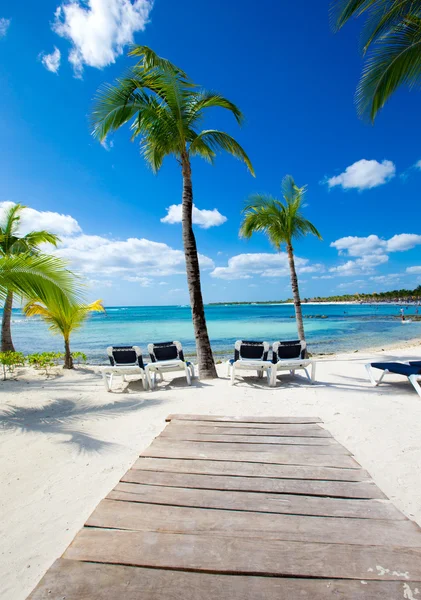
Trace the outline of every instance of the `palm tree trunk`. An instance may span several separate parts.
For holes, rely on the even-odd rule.
[[[64,368],[67,369],[73,369],[73,359],[71,354],[70,347],[69,339],[65,338],[64,340],[65,344],[65,349]]]
[[[4,306],[2,321],[1,338],[1,351],[4,352],[10,351],[14,352],[15,350],[12,339],[11,332],[11,321],[13,301],[13,292],[9,291],[7,294]]]
[[[290,271],[291,284],[292,290],[295,309],[297,327],[299,339],[303,341],[305,340],[305,335],[304,330],[300,296],[299,291],[297,275],[296,273],[294,257],[292,245],[289,243],[287,246],[287,251],[289,263]]]
[[[186,266],[187,280],[191,306],[193,323],[199,367],[199,377],[202,379],[209,379],[216,378],[217,374],[210,344],[207,328],[201,288],[199,263],[196,242],[192,226],[193,194],[191,176],[191,167],[188,155],[185,153],[182,157],[183,190],[182,201],[182,229]]]

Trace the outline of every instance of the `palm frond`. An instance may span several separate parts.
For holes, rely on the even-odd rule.
[[[421,74],[421,19],[413,17],[406,19],[406,24],[395,29],[383,37],[370,53],[364,68],[362,77],[357,89],[356,100],[358,112],[362,116],[367,115],[373,122],[378,112],[400,85],[406,84],[412,87],[419,85]]]
[[[131,48],[127,56],[134,56],[139,58],[140,60],[138,64],[144,71],[150,71],[155,69],[171,71],[179,75],[185,79],[189,79],[186,73],[167,59],[161,57],[150,48],[144,45],[136,45]]]
[[[188,104],[186,109],[187,121],[189,125],[202,118],[204,111],[209,108],[222,108],[231,112],[234,116],[237,122],[241,125],[244,120],[244,115],[236,105],[220,94],[212,91],[202,90],[201,91],[190,94],[188,98]]]
[[[189,152],[194,155],[198,144],[198,140],[204,141],[211,150],[216,153],[219,151],[224,150],[245,163],[248,169],[253,176],[255,175],[253,167],[249,158],[244,150],[238,142],[231,136],[224,132],[216,130],[204,130],[197,137],[190,145]]]
[[[347,21],[353,17],[357,17],[359,16],[377,4],[386,4],[385,0],[337,0],[332,3],[330,13],[332,26],[336,31],[343,27]]]
[[[45,303],[40,303],[32,300],[25,305],[23,310],[27,317],[40,316],[49,326],[50,331],[55,334],[61,334],[65,339],[69,338],[71,333],[81,327],[86,320],[90,312],[104,312],[104,308],[100,299],[90,304],[85,304],[69,302],[66,298],[53,298]]]

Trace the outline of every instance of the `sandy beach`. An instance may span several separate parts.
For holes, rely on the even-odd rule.
[[[55,559],[60,556],[97,504],[117,482],[139,454],[165,426],[165,417],[171,413],[189,413],[239,415],[319,416],[337,440],[351,450],[362,466],[368,470],[377,484],[407,516],[421,524],[421,444],[419,433],[421,418],[421,401],[406,379],[389,377],[394,383],[371,388],[363,365],[374,358],[408,360],[421,357],[421,345],[384,351],[323,357],[317,367],[317,383],[312,387],[305,379],[285,377],[276,389],[269,388],[255,377],[247,377],[231,388],[226,377],[225,365],[218,366],[221,379],[213,381],[196,382],[188,389],[183,378],[171,379],[169,375],[154,393],[144,392],[139,381],[115,389],[115,393],[106,393],[97,367],[80,367],[74,372],[59,371],[49,378],[28,369],[21,370],[17,379],[1,383],[0,419],[1,435],[0,447],[2,492],[0,502],[2,518],[0,577],[2,590],[0,596],[4,600],[24,600]]]

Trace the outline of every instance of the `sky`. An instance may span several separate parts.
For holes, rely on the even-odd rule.
[[[290,173],[299,186],[307,185],[305,214],[321,232],[323,241],[310,236],[294,244],[302,297],[413,288],[421,282],[421,250],[419,189],[421,184],[421,123],[417,120],[420,96],[418,90],[399,89],[372,125],[358,118],[353,98],[363,63],[358,49],[362,20],[352,22],[335,35],[329,25],[329,1],[305,0],[301,2],[194,0],[73,0],[12,3],[0,0],[0,216],[13,202],[26,205],[21,232],[45,227],[59,234],[62,241],[56,252],[86,278],[88,299],[102,298],[106,305],[188,304],[188,297],[180,225],[181,171],[173,157],[167,158],[160,172],[155,176],[139,154],[139,143],[130,141],[129,127],[122,128],[102,145],[91,137],[89,120],[95,94],[101,83],[112,82],[135,62],[126,55],[130,43],[144,44],[181,67],[198,84],[223,94],[238,105],[246,117],[241,129],[230,115],[214,109],[203,126],[226,130],[242,144],[252,161],[257,176],[253,178],[241,162],[228,155],[219,155],[213,166],[196,158],[192,160],[195,231],[201,262],[204,302],[277,300],[291,297],[288,266],[285,252],[276,253],[261,233],[246,241],[238,237],[242,209],[248,196],[257,192],[281,197],[281,178]]]

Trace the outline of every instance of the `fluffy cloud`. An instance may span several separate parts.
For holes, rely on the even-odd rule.
[[[228,220],[217,209],[209,210],[204,209],[202,210],[193,205],[192,218],[193,216],[193,223],[204,229],[208,229],[208,228],[221,225]],[[167,210],[167,215],[161,219],[161,222],[170,224],[181,223],[182,219],[182,204],[177,205],[171,205]]]
[[[263,277],[277,277],[289,275],[289,268],[288,257],[286,253],[282,252],[277,254],[262,253],[246,254],[237,255],[230,258],[226,267],[216,267],[211,273],[212,277],[230,280],[233,279],[249,279],[255,275]],[[315,272],[324,270],[322,265],[309,265],[308,259],[295,257],[295,262],[298,273],[303,272]]]
[[[40,55],[41,61],[44,67],[49,71],[57,74],[60,67],[61,57],[60,50],[56,47],[54,47],[54,51],[50,54],[43,53]]]
[[[144,284],[147,277],[158,277],[185,273],[185,266],[184,253],[180,250],[176,250],[164,243],[155,242],[147,239],[131,238],[124,240],[115,240],[99,236],[82,234],[81,235],[64,238],[56,253],[63,258],[71,262],[78,271],[87,274],[117,275]],[[214,267],[213,261],[208,257],[199,255],[199,261],[202,269],[210,269]]]
[[[6,35],[11,22],[11,20],[9,19],[4,18],[0,18],[0,38],[5,37]]]
[[[56,234],[66,236],[81,232],[81,229],[77,221],[69,215],[65,215],[54,212],[46,211],[40,211],[30,208],[26,208],[22,211],[19,231],[22,236],[34,230],[47,230]],[[0,202],[0,220],[3,220],[5,213],[16,203],[8,201]]]
[[[416,246],[421,244],[421,235],[413,234],[400,234],[394,236],[387,241],[387,249],[389,252],[404,251],[410,250]]]
[[[375,160],[370,160],[362,159],[347,167],[345,171],[339,175],[329,178],[327,181],[329,187],[341,186],[344,189],[356,189],[361,190],[373,188],[386,183],[396,175],[396,168],[393,162],[388,160],[384,160],[380,163]]]
[[[406,269],[406,272],[409,274],[421,274],[421,266],[411,266]]]
[[[141,287],[149,287],[152,285],[153,281],[152,279],[146,277],[132,276],[128,276],[123,278],[127,281],[134,282],[138,283]]]
[[[72,42],[72,48],[69,54],[69,60],[73,67],[76,76],[81,77],[85,65],[101,68],[115,62],[116,58],[123,53],[124,47],[134,42],[134,33],[145,29],[154,0],[66,0],[57,8],[52,28],[60,36]]]
[[[388,256],[383,254],[378,254],[376,255],[369,255],[353,260],[348,261],[341,265],[334,267],[329,270],[331,273],[335,273],[340,276],[352,276],[360,274],[365,274],[373,272],[373,268],[388,261]]]

